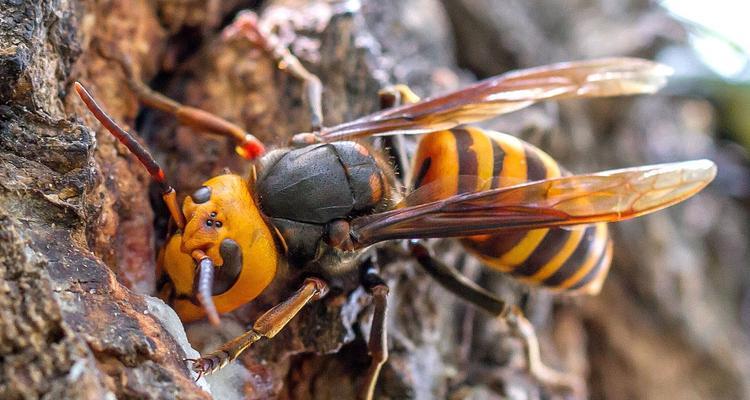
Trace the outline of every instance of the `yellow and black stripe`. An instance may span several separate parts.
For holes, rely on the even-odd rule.
[[[551,157],[539,149],[510,135],[470,127],[466,127],[427,134],[421,138],[414,162],[415,179],[413,186],[415,190],[437,182],[424,201],[435,200],[461,193],[493,189],[533,181],[558,177],[565,173]],[[611,244],[606,223],[566,228],[540,229],[496,235],[471,236],[462,240],[464,246],[491,267],[513,275],[523,281],[552,288],[593,294],[599,291],[611,262]]]

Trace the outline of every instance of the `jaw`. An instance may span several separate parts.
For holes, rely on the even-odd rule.
[[[215,241],[201,240],[202,241],[195,240],[187,241],[183,240],[181,247],[182,252],[194,258],[195,258],[194,252],[199,251],[205,253],[212,261],[215,266],[223,265],[224,262],[220,252],[219,240]]]

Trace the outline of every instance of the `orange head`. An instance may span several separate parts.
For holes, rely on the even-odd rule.
[[[182,208],[186,221],[184,230],[173,235],[168,241],[163,253],[162,266],[174,285],[176,298],[173,305],[184,322],[192,321],[212,314],[211,306],[206,307],[206,300],[211,301],[219,313],[228,312],[254,299],[269,285],[275,274],[279,255],[271,232],[256,206],[248,183],[238,175],[229,174],[215,177],[205,182],[203,186],[185,199]],[[200,271],[203,267],[200,261],[206,258],[210,261],[211,268],[208,279]],[[201,299],[201,279],[206,280],[204,292],[210,292],[211,299]]]
[[[76,82],[75,89],[83,101],[96,118],[123,144],[136,156],[152,177],[162,188],[162,196],[171,215],[180,231],[171,237],[160,256],[160,263],[173,282],[175,299],[174,307],[184,321],[191,321],[207,315],[212,324],[219,324],[218,313],[230,311],[253,299],[267,287],[275,275],[278,257],[272,235],[254,202],[249,186],[240,176],[229,174],[210,179],[199,189],[186,199],[181,211],[176,199],[176,193],[167,180],[163,170],[149,152],[129,133],[116,124],[101,108],[90,94],[81,84]],[[251,135],[246,134],[237,150],[242,155],[252,159],[264,151],[262,144]]]

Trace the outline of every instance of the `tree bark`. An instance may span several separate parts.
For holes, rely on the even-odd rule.
[[[251,166],[235,155],[230,141],[178,126],[170,116],[140,107],[119,66],[107,58],[113,50],[130,57],[144,81],[177,100],[216,113],[243,126],[266,143],[282,145],[294,134],[310,128],[301,83],[276,68],[268,56],[241,39],[224,40],[219,33],[241,9],[257,6],[243,1],[150,2],[143,0],[16,2],[5,0],[0,6],[0,367],[0,398],[285,398],[352,399],[369,362],[365,343],[372,311],[367,294],[355,285],[307,308],[273,340],[259,343],[223,372],[196,385],[182,358],[194,356],[172,311],[152,297],[156,284],[156,253],[165,236],[168,214],[139,164],[89,114],[71,89],[75,79],[85,82],[108,112],[150,147],[179,193],[189,193],[225,168],[246,174]],[[438,254],[510,301],[521,302],[542,336],[542,355],[550,365],[585,377],[595,398],[748,398],[750,353],[739,317],[748,286],[742,270],[747,254],[747,215],[715,189],[671,211],[615,226],[615,265],[600,297],[575,300],[526,287],[485,269],[449,240],[435,243]],[[324,123],[331,126],[377,110],[377,90],[390,83],[406,82],[423,96],[456,88],[474,78],[457,64],[481,76],[554,61],[609,55],[653,56],[667,44],[685,36],[677,23],[644,1],[554,4],[541,1],[388,0],[319,4],[289,0],[264,3],[262,16],[279,21],[283,39],[324,84]],[[562,398],[562,394],[543,388],[525,373],[520,343],[500,324],[456,300],[390,246],[381,250],[390,289],[390,357],[378,382],[377,398]],[[700,100],[661,96],[540,105],[487,124],[538,144],[570,168],[579,172],[715,155],[711,122],[695,118],[695,110],[713,111]],[[282,273],[260,298],[223,319],[220,330],[200,322],[185,326],[191,346],[205,352],[243,331],[260,313],[291,292],[292,274]]]

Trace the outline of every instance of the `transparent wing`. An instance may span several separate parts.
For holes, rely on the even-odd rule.
[[[538,101],[553,99],[599,97],[653,93],[662,87],[671,71],[669,67],[643,59],[633,58],[608,58],[602,59],[561,63],[510,72],[481,81],[461,90],[445,95],[431,98],[412,104],[384,110],[350,122],[321,130],[320,136],[325,142],[365,136],[391,134],[416,134],[448,129],[463,124],[479,121],[526,107]]]
[[[352,234],[358,245],[363,247],[384,240],[412,238],[462,237],[481,234],[492,234],[504,231],[522,230],[624,220],[655,211],[683,201],[701,190],[713,179],[716,173],[716,165],[707,159],[684,162],[646,166],[564,177],[527,183],[510,187],[456,195],[444,199],[406,207],[354,219],[351,224]]]

